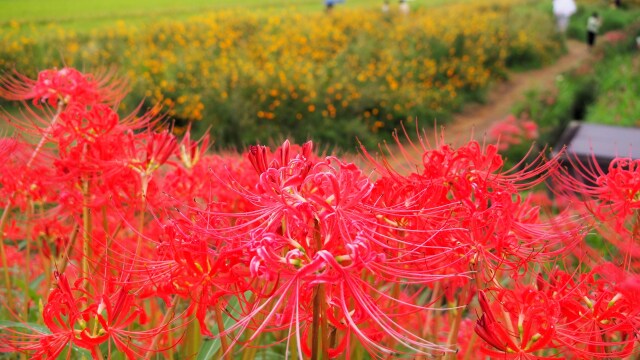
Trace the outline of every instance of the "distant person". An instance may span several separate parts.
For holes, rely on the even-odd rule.
[[[331,13],[335,5],[340,3],[344,3],[345,0],[325,0],[325,5],[326,11],[327,13]]]
[[[389,13],[390,9],[390,7],[389,0],[385,0],[382,6],[382,12],[386,14]]]
[[[409,5],[407,1],[408,0],[399,0],[399,9],[400,13],[404,15],[408,15],[410,11]]]
[[[331,13],[335,5],[335,0],[325,0],[325,9],[327,13]]]
[[[576,11],[577,7],[574,0],[553,0],[553,12],[556,18],[557,24],[557,29],[560,33],[565,34],[568,27],[570,18]]]
[[[595,12],[588,18],[587,25],[587,43],[589,48],[593,48],[595,44],[598,31],[601,25],[601,20],[597,12]]]

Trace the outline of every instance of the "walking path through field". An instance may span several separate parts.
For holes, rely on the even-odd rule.
[[[473,138],[480,141],[494,122],[501,120],[508,116],[513,106],[524,98],[527,91],[531,89],[551,89],[557,76],[578,66],[591,56],[586,44],[573,40],[567,40],[568,52],[553,64],[540,69],[510,74],[510,79],[506,82],[495,85],[484,104],[471,104],[465,107],[462,113],[455,115],[453,121],[444,126],[446,142],[459,145]],[[429,141],[433,140],[432,131],[428,131]],[[430,126],[424,124],[426,128]]]

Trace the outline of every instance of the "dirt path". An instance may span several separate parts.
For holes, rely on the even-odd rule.
[[[512,73],[509,81],[496,85],[491,91],[485,104],[471,104],[465,107],[462,113],[455,115],[452,122],[444,126],[447,143],[458,145],[472,138],[481,140],[493,123],[503,119],[510,114],[510,110],[516,103],[524,98],[527,91],[531,89],[550,89],[553,85],[557,76],[564,72],[576,67],[589,57],[589,51],[585,44],[574,40],[567,41],[568,53],[561,57],[553,64],[543,68],[519,73]]]

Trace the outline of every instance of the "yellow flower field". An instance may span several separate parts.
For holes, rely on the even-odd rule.
[[[165,21],[139,26],[128,25],[123,22],[112,28],[87,34],[64,30],[53,25],[32,30],[16,22],[0,41],[0,69],[8,70],[14,68],[32,75],[38,69],[68,65],[88,70],[114,66],[130,78],[133,100],[120,106],[129,111],[139,104],[161,102],[179,126],[195,120],[200,130],[210,127],[218,145],[236,145],[288,135],[302,140],[312,133],[315,139],[350,147],[356,136],[368,143],[377,141],[402,121],[443,122],[466,101],[479,99],[490,82],[504,76],[509,66],[535,66],[548,62],[560,53],[562,44],[555,34],[550,14],[521,12],[524,1],[487,1],[443,7],[433,10],[418,10],[405,17],[373,10],[342,10],[329,16],[323,13],[296,14],[225,11],[205,14],[185,21]]]

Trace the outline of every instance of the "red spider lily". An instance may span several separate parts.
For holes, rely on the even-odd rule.
[[[189,125],[179,145],[179,157],[183,165],[188,169],[192,169],[200,160],[208,149],[209,143],[209,133],[205,134],[199,141],[192,141],[190,133],[191,126]]]
[[[603,239],[616,247],[619,252],[625,256],[625,267],[629,269],[639,267],[638,260],[640,256],[640,246],[637,241],[640,237],[640,223],[637,216],[640,211],[640,160],[634,160],[627,158],[619,158],[612,161],[606,171],[599,166],[595,158],[583,163],[576,159],[570,158],[575,174],[564,173],[559,176],[557,181],[559,185],[555,187],[560,196],[572,199],[577,204],[582,204],[588,213],[593,219],[593,225]]]
[[[640,208],[640,160],[634,160],[627,158],[617,158],[611,162],[606,172],[602,170],[594,158],[587,164],[581,163],[577,160],[572,160],[573,165],[580,174],[576,177],[565,174],[560,181],[565,185],[563,189],[600,201],[600,205],[593,209],[595,213],[602,220],[606,221],[611,217],[623,219],[631,215]]]
[[[394,354],[394,349],[373,339],[373,334],[381,334],[388,340],[417,352],[446,350],[410,333],[397,322],[394,306],[381,307],[380,303],[399,302],[396,298],[363,279],[363,273],[393,283],[423,284],[443,278],[425,266],[434,255],[425,256],[425,251],[430,248],[429,239],[443,230],[439,227],[424,228],[400,225],[394,217],[407,219],[407,224],[418,224],[420,218],[441,218],[442,209],[420,209],[421,213],[406,207],[387,208],[379,207],[370,197],[373,186],[355,165],[341,162],[337,158],[313,159],[310,144],[302,147],[296,156],[291,155],[291,146],[286,143],[276,151],[275,159],[269,160],[270,152],[264,147],[251,147],[248,157],[260,176],[254,192],[239,186],[232,180],[227,180],[230,187],[255,207],[255,211],[226,215],[236,219],[234,227],[212,230],[227,241],[242,243],[251,258],[249,269],[253,277],[272,284],[267,287],[275,290],[251,306],[245,315],[229,332],[255,326],[255,336],[263,331],[289,328],[290,333],[295,330],[298,346],[303,350],[301,342],[312,325],[310,321],[311,314],[318,311],[309,302],[317,296],[321,296],[322,317],[333,311],[343,315],[333,318],[332,326],[354,334],[367,349],[373,353]],[[321,295],[316,295],[318,285],[325,287]],[[422,306],[415,305],[413,311],[425,310]],[[393,237],[398,232],[406,233],[402,238]],[[260,318],[260,324],[252,325],[255,318]],[[211,216],[225,216],[212,212]],[[441,246],[437,251],[446,252]]]
[[[205,319],[208,310],[214,308],[224,308],[225,296],[231,294],[243,294],[249,289],[249,285],[244,281],[248,276],[246,267],[242,266],[245,260],[241,251],[233,247],[232,243],[222,243],[199,237],[194,231],[195,227],[185,222],[174,222],[164,226],[164,233],[157,247],[157,257],[145,256],[144,266],[130,271],[133,277],[128,282],[164,298],[168,301],[169,294],[175,294],[190,300],[187,315],[195,312],[202,334],[212,336]]]
[[[564,272],[557,270],[550,274],[548,283],[539,276],[538,287],[560,304],[560,316],[556,326],[557,334],[556,341],[561,344],[579,357],[585,359],[618,357],[623,358],[630,355],[636,340],[635,335],[637,328],[640,308],[628,295],[634,294],[629,292],[627,285],[634,283],[624,281],[627,277],[621,269],[610,265],[597,267],[587,274],[580,276],[580,281],[575,281],[572,276]],[[620,285],[615,284],[619,281]]]
[[[597,182],[599,188],[596,193],[598,197],[604,204],[609,205],[611,213],[618,217],[624,217],[629,216],[640,209],[640,160],[635,160],[619,158],[613,161],[610,165],[607,173],[598,177]]]
[[[90,74],[84,74],[73,68],[64,68],[59,70],[54,69],[41,71],[38,75],[37,80],[33,80],[21,74],[16,72],[11,76],[0,79],[0,97],[11,100],[32,100],[35,105],[41,102],[46,102],[54,108],[60,103],[68,104],[76,102],[86,105],[103,102],[114,104],[123,97],[127,82],[120,80],[112,80],[113,72],[106,72],[94,76]]]
[[[109,105],[97,104],[89,107],[83,103],[75,103],[66,107],[64,111],[60,114],[60,118],[53,128],[51,135],[59,145],[62,150],[66,150],[72,143],[76,146],[83,144],[74,144],[77,141],[92,143],[96,142],[100,138],[113,131],[115,127],[119,124],[120,119],[118,115]]]
[[[248,160],[239,154],[230,153],[226,154],[202,156],[191,168],[180,166],[171,167],[162,173],[161,186],[174,203],[181,208],[187,204],[192,204],[190,211],[197,212],[206,208],[210,207],[226,213],[232,213],[245,211],[250,207],[244,199],[237,196],[236,192],[228,190],[228,186],[217,176],[211,174],[223,174],[228,173],[241,187],[245,188],[254,186],[258,180],[258,176],[252,168]]]
[[[557,158],[545,162],[541,155],[530,164],[504,171],[502,158],[493,144],[482,148],[475,140],[456,149],[445,144],[433,149],[420,138],[420,147],[410,142],[411,148],[405,149],[396,136],[400,151],[410,163],[414,157],[408,151],[422,152],[422,170],[405,176],[393,168],[390,160],[384,159],[380,162],[374,159],[364,149],[365,155],[382,176],[385,182],[390,182],[382,192],[394,187],[401,189],[408,197],[419,198],[422,206],[440,206],[447,205],[451,207],[451,218],[458,222],[449,226],[456,229],[443,245],[455,248],[455,258],[449,261],[461,271],[481,270],[485,281],[490,281],[499,269],[514,271],[534,259],[542,260],[567,251],[579,242],[581,227],[578,222],[579,218],[562,214],[551,220],[542,221],[539,216],[539,209],[530,202],[521,200],[519,192],[533,187],[555,172],[558,167]],[[402,195],[397,194],[393,201],[403,201]]]
[[[499,150],[506,150],[511,146],[521,144],[525,140],[535,140],[538,136],[538,128],[536,123],[530,120],[516,118],[514,115],[509,115],[504,119],[496,123],[489,129],[488,134],[489,138],[493,141],[497,141]]]
[[[553,215],[541,211],[534,197],[522,194],[558,171],[557,159],[545,160],[541,154],[533,163],[506,170],[497,147],[472,141],[456,149],[439,140],[432,148],[422,138],[395,153],[411,166],[396,166],[393,153],[378,160],[364,152],[375,172],[366,173],[357,165],[333,156],[314,155],[312,142],[297,146],[287,141],[275,150],[255,145],[244,154],[206,155],[209,139],[177,139],[167,131],[153,132],[159,120],[156,109],[141,116],[118,117],[114,103],[119,86],[71,71],[49,71],[38,86],[17,75],[2,81],[2,91],[23,90],[21,100],[51,103],[17,125],[44,138],[35,148],[21,141],[0,140],[0,196],[7,215],[0,229],[10,281],[0,278],[3,294],[14,296],[21,282],[47,300],[42,309],[44,327],[27,323],[0,324],[0,352],[22,351],[39,358],[72,357],[78,350],[91,352],[93,357],[111,357],[117,352],[128,358],[140,358],[187,340],[181,352],[190,352],[199,334],[190,334],[195,328],[208,337],[215,333],[211,316],[214,311],[223,354],[233,356],[236,349],[222,343],[230,338],[234,346],[263,347],[286,342],[286,357],[294,346],[299,357],[348,358],[362,348],[377,358],[444,356],[467,359],[479,352],[498,359],[594,358],[621,357],[632,354],[640,321],[640,308],[632,301],[640,295],[640,279],[634,273],[634,217],[637,213],[637,162],[619,160],[609,173],[585,166],[593,181],[586,186],[567,179],[564,189],[585,191],[603,236],[626,253],[624,266],[578,257],[580,271],[571,271],[585,216]],[[2,303],[7,313],[20,320],[24,302],[31,306],[32,293],[16,296],[17,306]],[[482,314],[474,329],[466,308],[478,291]],[[522,284],[532,283],[532,272],[562,261],[565,269],[538,276],[536,289]],[[55,267],[61,272],[47,298],[52,279],[30,284],[34,277]],[[517,283],[514,290],[500,289],[510,281]],[[170,306],[167,314],[161,314],[161,301]],[[234,321],[231,326],[221,319],[222,315]],[[15,270],[30,266],[27,275]],[[182,337],[181,328],[188,326],[187,336]],[[177,304],[186,310],[176,315]]]
[[[614,286],[615,291],[620,292],[626,299],[636,299],[640,297],[640,275],[630,273],[619,266],[609,262],[594,267],[594,271],[602,278],[601,282],[604,284],[610,284]]]
[[[29,200],[39,202],[44,202],[56,200],[55,187],[51,187],[51,179],[55,177],[54,174],[51,159],[47,157],[42,157],[29,163],[29,160],[33,151],[32,147],[19,141],[9,157],[4,159],[4,164],[0,164],[0,191],[0,203],[6,205],[5,201],[10,201],[15,206],[21,209],[25,209]]]
[[[162,328],[133,331],[128,329],[134,322],[143,326],[146,321],[146,315],[142,308],[136,305],[135,296],[126,288],[121,288],[110,295],[104,294],[92,298],[91,294],[78,286],[80,281],[71,286],[64,274],[56,274],[56,287],[50,294],[42,312],[44,324],[50,332],[45,332],[31,327],[32,333],[13,332],[13,336],[7,336],[7,345],[0,348],[5,350],[30,352],[35,359],[46,359],[55,358],[66,348],[71,345],[91,351],[93,358],[101,358],[99,345],[109,342],[108,356],[111,357],[111,342],[129,359],[138,359],[150,349],[141,344],[165,330]],[[112,290],[112,285],[107,285],[105,289]]]
[[[290,163],[291,159],[291,151],[300,151],[300,156],[296,158],[311,160],[314,156],[313,151],[313,144],[311,141],[307,142],[299,149],[291,149],[291,145],[287,139],[276,151],[274,158],[270,162],[267,158],[271,155],[269,149],[264,146],[251,146],[247,154],[247,157],[258,174],[264,173],[267,169],[271,168],[278,169]]]
[[[443,134],[433,147],[420,135],[418,144],[410,140],[405,130],[405,135],[408,141],[408,146],[403,145],[398,134],[393,134],[401,157],[396,156],[393,151],[388,150],[388,158],[384,158],[381,162],[376,160],[362,147],[364,155],[381,175],[395,179],[402,183],[417,182],[427,183],[431,185],[443,185],[448,188],[446,195],[454,200],[469,201],[469,195],[480,196],[483,200],[490,192],[499,191],[506,191],[512,193],[530,189],[541,183],[559,168],[558,157],[545,161],[543,153],[527,164],[523,163],[515,165],[512,169],[503,169],[504,162],[495,145],[482,146],[474,140],[456,149],[444,143]],[[396,169],[396,164],[402,164],[408,169]],[[406,170],[410,173],[409,177],[400,175]]]
[[[475,331],[487,344],[482,350],[484,354],[503,359],[551,359],[535,355],[538,351],[549,348],[553,348],[553,341],[555,337],[555,329],[560,310],[557,302],[549,298],[543,293],[527,287],[514,290],[499,289],[496,295],[497,301],[490,304],[484,292],[480,290],[478,297],[483,314],[476,324]]]
[[[140,182],[142,189],[142,195],[147,195],[148,186],[154,172],[162,165],[163,165],[174,152],[178,145],[174,135],[170,134],[166,129],[158,133],[151,131],[139,134],[135,134],[129,130],[126,136],[126,141],[123,148],[129,167],[135,171],[140,177]]]

